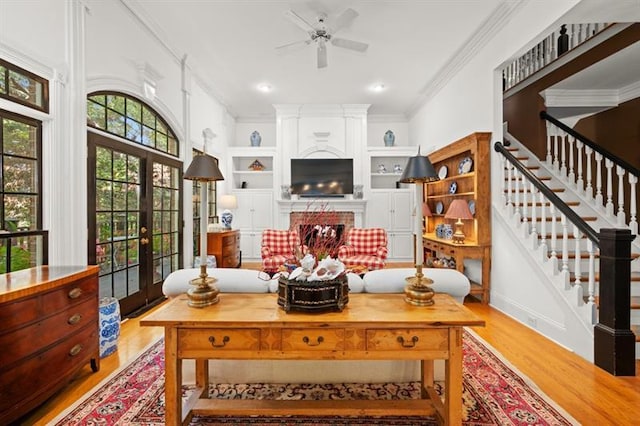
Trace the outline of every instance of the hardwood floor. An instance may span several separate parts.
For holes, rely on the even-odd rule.
[[[464,305],[486,320],[487,326],[473,328],[478,334],[501,353],[505,358],[526,375],[542,390],[583,425],[636,425],[640,416],[640,377],[614,377],[491,307],[470,301]],[[101,360],[101,371],[93,374],[88,366],[65,388],[20,423],[29,425],[44,425],[82,396],[116,369],[132,360],[148,345],[163,335],[163,329],[139,326],[140,318],[126,320],[123,324],[117,352]],[[640,372],[639,362],[635,368]]]

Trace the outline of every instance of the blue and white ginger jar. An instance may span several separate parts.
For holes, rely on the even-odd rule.
[[[261,142],[261,136],[259,132],[257,131],[255,131],[251,133],[250,138],[251,146],[257,147],[260,146]]]

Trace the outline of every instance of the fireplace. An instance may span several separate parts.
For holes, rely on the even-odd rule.
[[[278,218],[278,225],[279,229],[288,229],[292,224],[309,223],[303,220],[304,215],[313,214],[314,210],[323,206],[337,216],[338,220],[333,220],[330,222],[344,225],[344,236],[352,227],[364,227],[364,219],[366,200],[337,199],[325,200],[306,200],[292,199],[290,200],[277,200],[279,213]]]
[[[297,227],[302,243],[311,248],[325,252],[332,257],[337,257],[337,249],[344,243],[348,230],[354,227],[354,214],[353,212],[317,211],[306,211],[302,212],[290,212],[290,222],[291,226]]]

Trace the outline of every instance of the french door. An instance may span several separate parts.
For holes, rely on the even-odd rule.
[[[181,267],[182,249],[182,162],[163,155],[133,146],[93,132],[88,132],[88,210],[89,236],[88,247],[89,263],[100,266],[99,279],[100,297],[112,296],[119,300],[122,316],[127,315],[148,305],[162,297],[162,283],[169,273]]]

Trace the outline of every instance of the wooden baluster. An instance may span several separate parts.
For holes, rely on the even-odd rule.
[[[577,175],[576,186],[578,193],[583,194],[584,192],[583,169],[583,152],[584,144],[580,141],[576,139],[577,165]]]
[[[533,243],[531,248],[536,249],[538,245],[537,221],[536,206],[537,193],[537,189],[533,183],[534,182],[529,182],[531,198],[531,214],[530,229],[530,233]]]
[[[576,183],[575,180],[576,179],[574,169],[574,148],[575,138],[571,135],[567,135],[567,139],[569,146],[569,164],[568,171],[569,169],[568,178],[570,186],[575,186]]]
[[[569,267],[568,239],[568,222],[566,218],[565,214],[561,213],[562,239],[562,266],[561,271],[565,279],[565,283],[569,283],[570,274]]]
[[[605,207],[607,216],[613,217],[614,212],[614,206],[612,200],[613,193],[612,192],[612,173],[613,163],[610,159],[605,159],[605,166],[607,173],[607,184],[606,188],[607,192],[606,195],[607,199]]]
[[[558,55],[556,48],[557,42],[557,34],[555,31],[551,33],[550,38],[550,51],[549,62],[550,62],[556,59]]]
[[[541,206],[541,219],[540,224],[541,222],[540,233],[540,244],[541,250],[543,254],[543,261],[547,259],[548,255],[548,248],[546,236],[546,205],[547,201],[543,193],[540,191],[539,198]]]
[[[574,245],[575,249],[574,274],[574,278],[573,285],[581,285],[581,252],[580,243],[582,236],[582,234],[577,226],[574,223],[573,230],[573,235],[575,244]]]
[[[552,263],[554,274],[557,273],[558,269],[557,246],[557,240],[556,219],[556,215],[555,206],[552,202],[550,205],[551,233],[551,252],[550,259]]]
[[[593,154],[593,150],[589,146],[585,146],[586,165],[587,169],[586,176],[586,183],[585,194],[586,198],[590,200],[593,199],[593,190],[592,181],[593,177],[592,174],[592,170],[591,155]]]
[[[569,50],[572,50],[578,43],[578,37],[577,24],[570,24],[570,35]]]
[[[616,170],[618,177],[618,201],[617,224],[618,227],[624,227],[625,223],[626,217],[624,209],[624,176],[627,171],[623,168],[617,165]]]
[[[603,156],[599,153],[595,151],[596,171],[596,197],[595,195],[596,207],[601,208],[603,205],[602,182],[602,162]]]
[[[638,177],[630,173],[628,178],[630,186],[630,216],[629,227],[631,231],[632,235],[638,235],[638,230],[636,196],[636,188]]]
[[[588,37],[588,31],[587,33],[588,24],[578,24],[580,29],[580,33],[579,36],[580,43],[582,43],[586,41]]]

